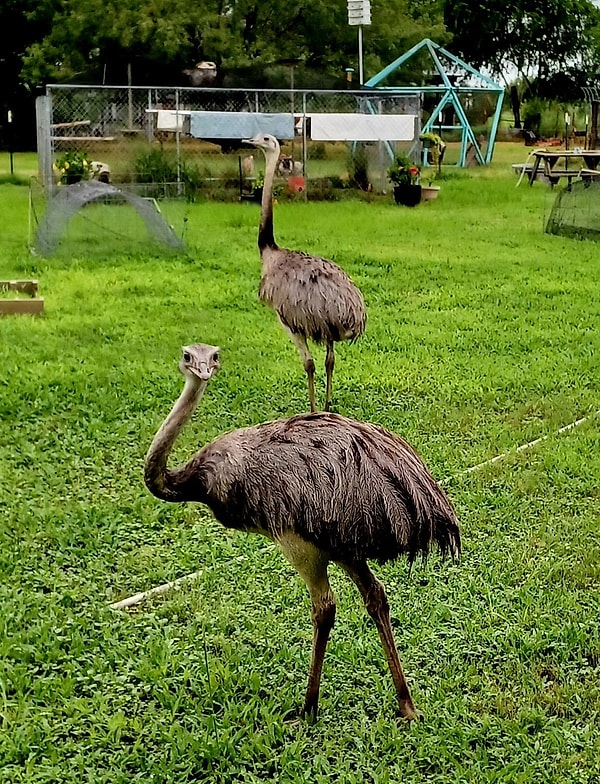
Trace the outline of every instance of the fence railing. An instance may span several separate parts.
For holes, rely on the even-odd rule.
[[[242,145],[242,130],[263,123],[283,131],[277,134],[283,146],[277,187],[286,192],[321,192],[325,199],[329,191],[348,186],[386,189],[386,170],[398,144],[418,156],[421,96],[417,93],[369,90],[327,91],[110,86],[51,85],[37,103],[38,143],[41,182],[51,192],[61,177],[53,166],[62,152],[83,152],[112,183],[124,183],[150,195],[198,193],[219,198],[250,198],[264,168],[262,154]],[[360,124],[367,130],[356,130]]]

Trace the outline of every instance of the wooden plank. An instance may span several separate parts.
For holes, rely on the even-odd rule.
[[[546,176],[551,177],[573,177],[578,176],[579,170],[572,169],[568,170],[551,169],[545,172]]]
[[[26,294],[32,297],[38,296],[38,280],[0,280],[0,291],[14,291]]]
[[[18,314],[39,315],[43,312],[44,306],[44,298],[36,298],[34,299],[17,299],[13,300],[7,299],[0,299],[0,315],[14,315]]]
[[[81,120],[77,121],[51,124],[50,127],[54,129],[59,128],[69,128],[81,126],[87,126],[91,125],[91,120]]]
[[[579,173],[579,175],[582,179],[587,180],[600,179],[600,170],[588,169],[582,168]]]
[[[56,142],[72,142],[77,141],[100,142],[109,142],[116,141],[118,137],[110,136],[105,137],[95,136],[51,136],[52,140]]]

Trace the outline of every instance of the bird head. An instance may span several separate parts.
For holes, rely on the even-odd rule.
[[[263,150],[265,155],[269,152],[276,152],[279,156],[280,148],[278,140],[273,135],[261,133],[259,133],[250,139],[244,139],[243,142],[254,146]]]
[[[182,357],[179,366],[181,371],[186,378],[195,381],[199,379],[204,382],[208,382],[218,371],[220,367],[219,358],[220,348],[213,346],[202,344],[195,344],[182,347]]]

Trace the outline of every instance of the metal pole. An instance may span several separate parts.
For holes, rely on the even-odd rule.
[[[358,32],[358,44],[359,66],[359,84],[362,88],[364,82],[363,63],[363,29],[362,25],[359,25]]]
[[[128,130],[132,130],[133,126],[133,103],[131,85],[132,87],[132,69],[130,61],[127,65],[128,94]]]
[[[13,155],[13,134],[12,129],[13,115],[11,110],[8,110],[8,115],[7,115],[9,130],[8,137],[9,145],[10,167],[10,174],[13,175],[14,174]]]
[[[304,179],[304,200],[306,201],[308,196],[307,192],[308,188],[307,161],[307,106],[306,93],[304,91],[302,99],[302,158],[303,168],[302,172]]]
[[[177,171],[177,194],[181,196],[182,192],[181,173],[182,169],[181,150],[180,127],[180,117],[179,113],[180,109],[180,96],[179,89],[175,89],[175,96],[176,118],[176,149]]]

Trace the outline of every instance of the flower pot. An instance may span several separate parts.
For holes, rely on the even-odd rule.
[[[68,185],[77,183],[81,181],[82,179],[82,175],[74,174],[68,174],[64,176],[64,182]]]
[[[413,184],[394,185],[394,197],[396,204],[413,207],[419,204],[421,200],[421,185]]]
[[[440,190],[440,186],[421,186],[421,201],[423,202],[433,200],[437,198],[439,194]]]

